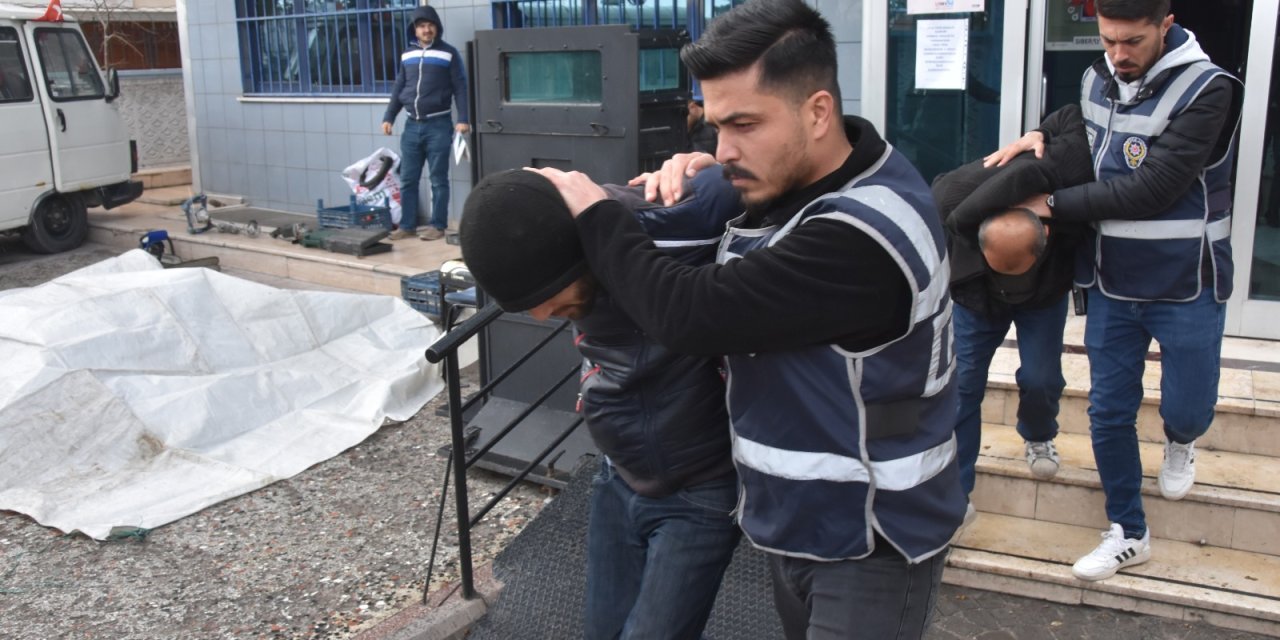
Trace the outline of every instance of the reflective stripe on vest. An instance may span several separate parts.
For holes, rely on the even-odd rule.
[[[870,461],[869,466],[856,458],[836,454],[786,450],[757,443],[740,437],[735,440],[735,461],[769,475],[794,480],[818,480],[834,482],[871,482],[874,477],[876,488],[891,491],[903,491],[917,486],[931,479],[943,470],[955,457],[957,443],[954,435],[946,442],[910,456],[884,461]]]
[[[1222,274],[1230,274],[1231,189],[1230,182],[1234,151],[1234,137],[1223,158],[1214,158],[1168,209],[1138,220],[1105,220],[1094,223],[1095,235],[1079,252],[1076,284],[1087,287],[1096,286],[1111,298],[1138,301],[1191,301],[1200,295],[1205,279],[1202,273],[1211,273],[1217,301],[1226,301],[1232,286]],[[1096,178],[1102,181],[1130,176],[1139,170],[1171,121],[1192,105],[1209,83],[1219,76],[1235,79],[1207,61],[1198,61],[1173,70],[1165,83],[1153,93],[1142,92],[1131,102],[1120,102],[1107,97],[1109,82],[1091,67],[1083,74],[1081,104],[1089,134]],[[1207,246],[1212,265],[1200,264]]]
[[[800,224],[820,219],[852,226],[878,242],[898,265],[914,294],[910,327],[901,338],[857,354],[830,344],[728,357],[728,400],[735,458],[743,488],[737,517],[751,544],[777,554],[822,560],[859,559],[872,551],[877,533],[911,562],[919,562],[943,550],[963,517],[967,501],[959,487],[954,424],[956,397],[945,240],[927,185],[905,159],[890,147],[878,162],[839,192],[822,196],[778,228],[742,229],[731,224],[723,240],[717,261],[726,263],[779,242]]]

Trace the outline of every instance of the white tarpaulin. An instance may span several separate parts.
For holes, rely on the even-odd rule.
[[[114,527],[152,529],[218,502],[289,477],[364,440],[388,419],[407,420],[443,387],[435,367],[427,364],[422,353],[439,335],[433,323],[399,299],[383,296],[276,289],[205,269],[163,269],[149,254],[136,250],[35,287],[0,292],[0,507],[26,514],[45,525],[105,539]]]

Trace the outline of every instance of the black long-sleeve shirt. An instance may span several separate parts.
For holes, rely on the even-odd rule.
[[[628,210],[615,200],[600,201],[576,219],[585,252],[595,276],[636,323],[659,342],[675,350],[693,354],[753,353],[834,342],[849,350],[863,350],[903,336],[909,325],[912,292],[904,274],[886,250],[870,237],[847,224],[817,218],[800,225],[771,247],[752,251],[728,264],[685,267],[656,248]],[[854,149],[840,168],[811,185],[787,194],[761,215],[749,216],[748,226],[761,228],[784,223],[818,196],[835,191],[872,165],[887,147],[870,123],[857,117],[845,117],[845,129]]]
[[[1233,82],[1219,76],[1210,81],[1197,99],[1167,125],[1163,133],[1152,141],[1142,165],[1129,175],[1062,188],[1054,192],[1055,204],[1052,215],[1060,220],[1083,222],[1113,219],[1140,219],[1152,217],[1165,211],[1184,195],[1200,171],[1213,160],[1219,159],[1227,152],[1234,130],[1234,120],[1239,111],[1234,101]],[[1053,124],[1047,119],[1041,131],[1053,130]]]

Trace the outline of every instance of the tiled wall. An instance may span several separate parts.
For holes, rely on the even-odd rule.
[[[398,152],[402,115],[392,136],[383,136],[379,129],[386,98],[373,98],[369,103],[305,102],[242,102],[240,59],[233,0],[187,2],[188,38],[183,44],[194,91],[199,171],[202,189],[208,193],[241,195],[253,206],[302,212],[313,212],[317,198],[344,203],[351,192],[339,174],[344,167],[384,145]],[[810,0],[833,23],[841,64],[840,77],[846,113],[859,114],[862,13],[862,0]],[[462,51],[477,29],[491,28],[490,3],[486,0],[434,0],[431,4],[440,12],[446,40]],[[466,163],[452,168],[450,216],[456,223],[473,177]],[[429,207],[429,183],[423,177],[421,203]]]

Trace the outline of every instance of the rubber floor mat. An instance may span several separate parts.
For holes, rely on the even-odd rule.
[[[585,597],[586,537],[592,476],[598,468],[597,464],[587,463],[577,470],[566,487],[519,535],[494,561],[494,575],[506,585],[500,597],[466,637],[470,640],[571,640],[582,638],[582,615]],[[764,555],[743,542],[739,546],[727,571],[704,637],[713,640],[770,640],[782,637],[781,627],[773,606],[768,566]]]

